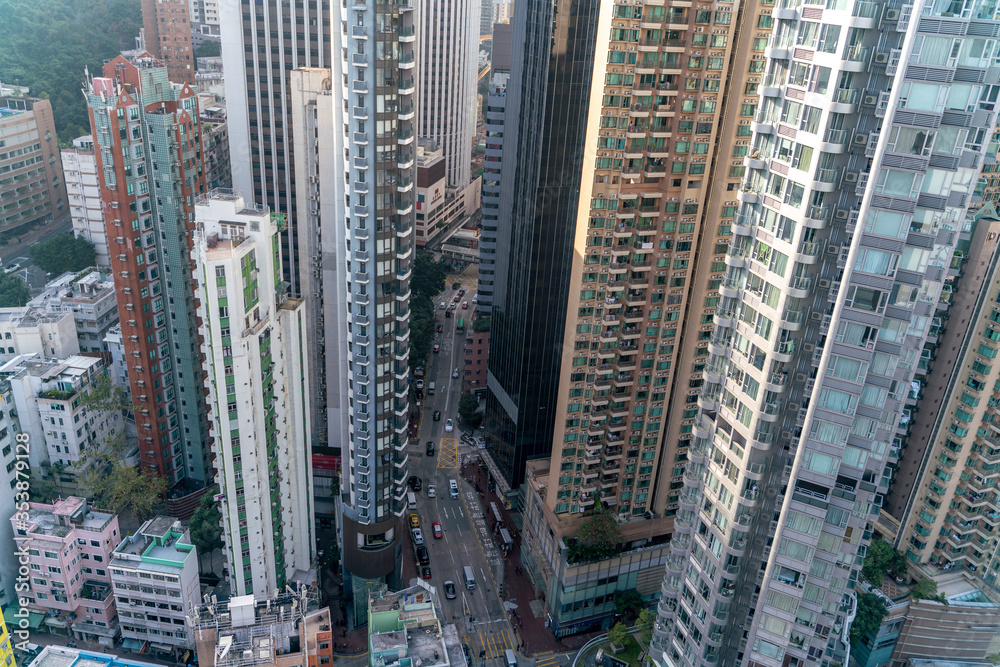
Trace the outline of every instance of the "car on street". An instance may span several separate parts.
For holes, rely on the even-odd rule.
[[[467,301],[463,301],[461,305],[461,308],[464,309],[468,309],[468,303]]]
[[[459,369],[455,368],[452,373],[452,378],[455,379],[459,378]]]
[[[466,292],[466,289],[464,288],[460,288],[458,292],[459,296],[464,296]]]
[[[416,553],[416,557],[420,565],[429,565],[430,560],[428,551],[426,547],[423,543],[423,540],[417,547],[415,553]]]
[[[461,287],[461,283],[459,282],[453,282],[452,287],[452,289],[458,289]]]
[[[463,643],[462,645],[465,657],[466,663],[468,665],[472,665],[473,662],[470,650],[467,644]]]
[[[446,310],[445,315],[446,318],[451,318],[452,316],[452,312],[449,308],[449,310]]]
[[[439,522],[433,522],[432,527],[433,535],[435,539],[440,539],[443,537],[443,533],[441,525]]]
[[[419,547],[424,545],[424,540],[422,530],[418,528],[411,529],[411,534],[414,545]]]
[[[445,431],[447,432],[451,432],[455,429],[454,428],[453,420],[449,419],[445,421]]]
[[[417,389],[423,389],[424,387],[424,380],[422,379],[418,379],[415,381],[415,385]]]
[[[437,410],[435,410],[433,414],[433,420],[436,421],[440,421],[441,417],[441,412]]]
[[[486,442],[484,436],[476,436],[475,441],[478,449],[486,449]]]
[[[429,485],[427,488],[427,497],[430,498],[436,498],[436,489],[435,485]]]
[[[5,268],[4,269],[4,273],[9,274],[15,272],[21,268],[18,263],[15,263]],[[456,296],[456,302],[458,299]]]
[[[446,304],[445,302],[441,302],[439,306],[440,309],[444,309],[446,308]]]
[[[419,515],[415,514],[409,514],[409,524],[411,528],[418,528],[420,525]]]
[[[424,397],[424,393],[423,389],[417,389],[416,392],[416,397],[418,401],[423,399]]]
[[[421,571],[421,575],[424,580],[428,580],[432,578],[431,568],[428,566],[424,566]]]
[[[442,333],[443,331],[443,325],[437,325],[436,330],[437,333]]]
[[[434,456],[435,452],[435,446],[433,441],[428,441],[426,445],[426,456]]]
[[[457,499],[459,496],[459,491],[457,482],[454,478],[449,481],[449,487],[450,497],[453,499]]]
[[[461,297],[461,296],[456,294],[453,300],[453,303],[456,303],[460,301]]]
[[[455,583],[451,581],[446,581],[444,584],[445,595],[447,599],[456,599]]]
[[[421,490],[421,479],[415,475],[411,475],[409,479],[408,478],[408,483],[412,490],[417,491]]]
[[[471,302],[475,304],[478,303],[478,295],[474,295]]]
[[[435,353],[439,353],[440,351],[440,344],[434,344],[433,347],[433,352]]]

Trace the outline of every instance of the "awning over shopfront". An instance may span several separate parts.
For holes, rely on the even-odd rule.
[[[122,647],[127,650],[132,651],[137,651],[141,649],[143,645],[142,641],[130,638],[125,638],[122,642]]]

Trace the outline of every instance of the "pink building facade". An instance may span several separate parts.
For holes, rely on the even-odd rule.
[[[70,497],[51,504],[30,503],[26,518],[20,514],[11,518],[19,548],[29,554],[30,591],[19,593],[21,600],[30,611],[45,614],[38,630],[110,646],[119,632],[119,628],[108,568],[112,552],[122,539],[117,516],[91,508],[84,498]]]

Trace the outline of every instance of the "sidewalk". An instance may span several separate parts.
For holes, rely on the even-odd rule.
[[[501,514],[504,525],[512,535],[514,544],[505,559],[505,594],[502,599],[515,603],[517,607],[510,612],[510,619],[521,653],[529,657],[579,648],[600,632],[586,633],[558,639],[545,625],[544,610],[536,617],[530,602],[535,599],[533,586],[523,570],[520,558],[521,536],[519,532],[515,534],[512,513],[504,508],[503,502],[495,493],[488,491],[485,469],[473,461],[462,465],[462,484],[468,484],[467,478],[471,476],[481,492],[480,502],[488,522],[494,520],[490,504],[495,502]],[[535,608],[544,609],[545,602],[540,600],[541,604],[536,603]],[[501,540],[496,536],[498,547]]]

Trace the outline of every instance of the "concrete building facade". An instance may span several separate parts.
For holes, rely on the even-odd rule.
[[[401,587],[402,545],[409,414],[409,302],[414,252],[416,125],[416,5],[407,3],[334,5],[332,53],[344,55],[334,60],[331,80],[333,113],[322,117],[333,122],[330,170],[314,175],[327,188],[332,215],[321,223],[341,228],[331,237],[323,236],[323,245],[337,254],[332,265],[324,254],[323,300],[327,313],[336,308],[340,321],[325,320],[330,335],[336,326],[343,334],[339,358],[327,344],[325,362],[340,367],[326,375],[328,406],[332,396],[343,406],[337,421],[329,420],[329,444],[339,443],[343,460],[338,525],[342,546],[343,575],[354,624],[366,622],[367,591],[386,585]]]
[[[216,475],[223,518],[225,548],[234,591],[240,596],[282,589],[289,581],[314,581],[315,537],[311,483],[311,448],[308,394],[307,333],[303,301],[288,298],[281,271],[279,228],[284,219],[253,207],[247,209],[241,196],[229,191],[216,190],[197,201],[193,252],[206,377],[206,397],[212,420]]]
[[[987,11],[956,13],[932,2],[884,7],[851,2],[824,10],[819,24],[805,5],[778,12],[767,56],[739,202],[706,361],[685,474],[651,650],[663,665],[847,665],[849,630],[857,612],[855,581],[889,480],[883,470],[899,456],[891,443],[905,427],[900,416],[947,277],[947,269],[996,118],[986,88],[964,82],[979,77],[987,63],[974,55],[974,40],[954,42],[953,31],[995,30],[996,18]],[[959,49],[954,61],[931,46]],[[953,84],[929,83],[932,71],[948,80]]]
[[[417,77],[419,92],[417,97],[418,117],[416,132],[418,137],[431,139],[442,152],[445,160],[445,179],[448,187],[463,189],[471,182],[471,154],[476,125],[475,104],[478,76],[477,65],[481,0],[447,0],[443,2],[422,2],[419,7],[419,25],[417,51],[419,62]]]
[[[193,635],[186,622],[201,601],[198,555],[188,532],[177,519],[158,516],[144,522],[135,534],[124,537],[111,554],[109,572],[123,638],[144,644],[149,641],[154,652],[175,654],[178,658],[187,650],[196,648]]]
[[[97,162],[93,147],[93,139],[91,135],[84,135],[73,140],[73,148],[61,149],[61,157],[73,227],[74,236],[85,238],[95,245],[97,266],[110,267],[110,257],[106,229],[102,209]]]
[[[192,44],[191,19],[189,0],[142,0],[142,8],[145,48],[156,58],[162,61],[167,67],[169,81],[195,86],[195,58]]]
[[[87,269],[80,272],[63,274],[46,283],[45,291],[28,302],[26,311],[34,309],[42,313],[72,313],[75,324],[80,353],[102,354],[104,350],[103,340],[111,328],[119,324],[115,285],[110,275],[98,269]]]
[[[201,388],[203,384],[195,324],[190,250],[195,198],[206,191],[199,112],[195,92],[189,85],[172,83],[165,66],[145,52],[128,59],[120,55],[105,65],[101,76],[88,81],[87,97],[101,180],[102,195],[123,339],[129,359],[130,392],[135,405],[142,466],[166,478],[171,487],[200,488],[211,480],[205,407]]]
[[[28,230],[30,225],[48,223],[67,209],[67,196],[50,101],[21,96],[0,96],[0,238],[11,240]]]
[[[298,68],[331,68],[332,41],[337,33],[331,27],[333,6],[329,3],[292,3],[268,0],[248,5],[232,0],[219,0],[219,9],[233,188],[252,202],[287,216],[288,226],[282,233],[282,266],[294,297],[304,297],[300,275],[310,270],[308,260],[301,258],[298,208],[293,178],[294,164],[291,71]]]
[[[88,411],[82,404],[82,397],[90,392],[98,378],[106,372],[104,361],[97,357],[72,356],[62,360],[48,359],[30,355],[20,355],[0,367],[5,387],[9,387],[10,402],[17,412],[19,431],[29,435],[31,444],[28,461],[31,466],[31,473],[43,479],[57,473],[51,469],[56,463],[65,470],[64,474],[72,476],[79,472],[75,467],[85,450],[93,448],[121,434],[124,428],[124,418],[118,412],[98,413]]]
[[[249,595],[230,598],[229,601],[198,605],[189,620],[196,641],[198,662],[202,667],[321,667],[333,662],[333,636],[329,608],[319,608],[317,589],[301,586],[280,593],[277,597],[257,597]]]
[[[119,633],[117,615],[108,569],[112,553],[122,539],[117,516],[90,507],[84,498],[72,496],[51,504],[29,503],[27,513],[19,512],[11,517],[19,549],[28,554],[30,573],[29,592],[19,592],[19,599],[29,610],[45,614],[44,625],[49,632],[108,646],[112,645]]]

